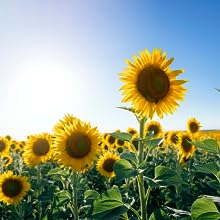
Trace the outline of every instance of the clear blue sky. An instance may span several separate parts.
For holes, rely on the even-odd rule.
[[[0,135],[9,134],[16,138],[24,139],[27,135],[44,131],[50,131],[55,123],[67,113],[71,113],[85,121],[89,121],[102,132],[110,132],[116,129],[124,130],[128,127],[137,127],[136,119],[128,112],[115,108],[121,105],[121,94],[118,90],[122,84],[119,80],[118,74],[126,67],[125,59],[131,59],[132,54],[138,54],[139,50],[146,48],[150,50],[157,47],[167,52],[168,57],[175,57],[171,69],[184,69],[185,73],[178,78],[189,80],[185,85],[188,90],[184,101],[180,105],[175,114],[164,117],[160,122],[165,130],[185,129],[187,120],[191,117],[197,117],[204,129],[220,129],[220,93],[213,88],[220,88],[220,73],[218,67],[220,63],[220,1],[216,0],[209,1],[189,0],[182,1],[172,0],[72,0],[31,0],[15,1],[9,0],[0,2],[0,98],[1,102],[0,121]]]

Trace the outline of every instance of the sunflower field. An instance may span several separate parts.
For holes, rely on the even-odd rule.
[[[168,114],[173,114],[187,91],[183,85],[188,81],[176,78],[183,73],[183,70],[171,70],[170,66],[174,59],[168,59],[166,54],[160,49],[154,49],[151,53],[146,49],[139,52],[139,56],[133,56],[133,60],[127,60],[127,67],[119,76],[123,84],[120,89],[123,103],[130,103],[130,107],[119,107],[126,113],[137,119],[137,128],[129,127],[124,131],[117,130],[100,133],[98,128],[70,114],[65,114],[63,118],[58,120],[50,133],[44,132],[37,134],[30,134],[26,140],[16,140],[9,135],[0,137],[0,220],[24,219],[31,220],[36,219],[41,220],[89,220],[96,219],[115,220],[119,219],[140,220],[167,220],[172,219],[191,220],[220,220],[220,130],[201,130],[202,126],[196,117],[189,118],[185,126],[185,130],[175,130],[164,131],[160,123],[152,118],[156,115],[161,118]]]

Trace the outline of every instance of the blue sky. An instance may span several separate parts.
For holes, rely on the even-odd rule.
[[[128,126],[137,128],[138,124],[131,113],[115,108],[121,105],[121,94],[118,90],[122,84],[119,80],[118,74],[126,67],[125,59],[131,59],[132,55],[145,48],[151,51],[155,48],[161,48],[167,52],[167,56],[176,58],[170,68],[186,70],[179,78],[189,80],[185,86],[188,90],[184,100],[173,115],[165,116],[160,122],[165,130],[185,129],[187,120],[192,117],[197,117],[204,129],[220,129],[220,118],[218,114],[220,109],[220,94],[214,88],[220,88],[220,74],[218,68],[220,61],[220,27],[220,2],[216,0],[211,1],[187,0],[183,1],[169,0],[165,1],[161,0],[88,0],[56,1],[33,0],[13,1],[0,1],[0,98],[1,102],[0,127],[0,135],[9,134],[16,138],[24,139],[28,134],[46,131],[50,132],[54,124],[68,112],[85,121],[89,121],[102,132],[109,132],[117,129],[126,130]]]

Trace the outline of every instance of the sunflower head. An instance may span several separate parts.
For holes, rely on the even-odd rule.
[[[190,156],[194,154],[196,148],[195,147],[191,142],[192,142],[192,137],[190,133],[185,132],[182,132],[178,133],[178,142],[177,144],[179,148],[179,152],[180,156],[184,156],[188,158]]]
[[[161,119],[164,114],[173,113],[178,105],[177,101],[183,100],[186,89],[182,85],[187,81],[183,80],[177,80],[176,77],[184,71],[180,70],[171,70],[169,66],[173,62],[173,58],[167,60],[166,53],[162,53],[162,49],[156,49],[150,54],[148,50],[144,49],[146,50],[140,52],[140,56],[133,56],[134,61],[127,61],[128,67],[120,74],[120,78],[124,85],[120,89],[124,97],[123,96],[122,102],[131,102],[135,111],[143,116],[148,118],[152,118],[155,112]]]
[[[167,139],[167,143],[171,146],[176,146],[178,142],[178,131],[170,131],[168,134]]]
[[[111,178],[115,176],[115,174],[113,168],[114,165],[116,161],[120,159],[120,157],[116,154],[111,152],[107,152],[105,153],[99,157],[98,162],[97,160],[96,168],[99,173],[103,176],[105,176]]]
[[[31,167],[32,166],[34,166],[42,162],[45,162],[51,159],[52,151],[52,147],[51,149],[52,143],[52,138],[50,134],[48,133],[39,133],[41,134],[30,135],[25,145],[24,150],[23,156],[25,164]]]
[[[2,158],[3,164],[6,168],[7,167],[13,162],[13,158],[9,155],[4,155]]]
[[[146,135],[148,134],[146,133],[153,131],[154,137],[157,137],[161,135],[162,133],[162,128],[161,124],[157,121],[148,121],[150,122],[146,123],[144,130]]]
[[[27,193],[30,189],[30,185],[28,181],[28,177],[24,176],[14,175],[12,171],[8,171],[0,175],[0,201],[2,201],[8,205],[12,204],[16,204],[20,202],[21,200]]]
[[[62,125],[64,129],[55,129],[54,138],[54,149],[58,162],[65,166],[70,167],[75,171],[84,171],[89,169],[96,158],[96,156],[101,147],[100,148],[101,137],[97,129],[91,127],[90,123],[86,123],[81,121],[82,120],[77,119]]]
[[[199,121],[194,118],[190,118],[187,122],[187,128],[188,132],[189,132],[193,135],[195,135],[199,133],[201,126]]]
[[[10,143],[7,138],[3,137],[0,137],[0,156],[3,155],[1,156],[6,155],[7,155],[9,151],[10,145]]]
[[[135,128],[129,127],[127,130],[127,132],[131,135],[133,136],[131,137],[137,137],[138,136],[138,132]]]

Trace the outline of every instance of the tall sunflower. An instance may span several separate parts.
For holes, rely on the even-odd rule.
[[[10,145],[10,141],[5,137],[0,137],[0,156],[3,156],[8,154],[9,153]]]
[[[121,158],[116,154],[112,152],[107,152],[105,153],[99,157],[98,162],[97,160],[96,168],[99,173],[103,176],[105,176],[111,178],[115,176],[115,174],[113,168],[115,162]]]
[[[27,193],[30,189],[31,187],[29,182],[28,181],[28,177],[24,176],[16,175],[14,175],[12,171],[8,171],[0,175],[0,200],[8,205],[12,204],[16,204],[20,202],[21,200]]]
[[[89,169],[96,158],[96,156],[100,148],[101,137],[96,127],[94,128],[91,127],[90,123],[85,123],[78,119],[77,120],[71,121],[63,125],[64,129],[63,130],[54,128],[54,150],[56,154],[56,157],[59,163],[63,164],[65,166],[70,167],[75,171],[85,171],[85,169]]]
[[[45,162],[51,159],[52,151],[52,147],[51,149],[52,143],[52,138],[50,134],[48,133],[42,133],[38,134],[30,135],[26,142],[24,149],[23,157],[25,164],[31,167],[32,166],[34,166],[42,162]]]
[[[196,147],[191,143],[192,141],[192,137],[190,133],[186,132],[179,132],[178,135],[178,141],[177,145],[179,149],[179,155],[182,157],[188,158],[193,155],[196,149]]]
[[[152,118],[155,112],[161,119],[164,114],[173,113],[178,105],[177,101],[183,100],[186,89],[182,85],[187,81],[183,80],[176,80],[176,76],[177,76],[183,72],[183,70],[171,70],[170,65],[174,59],[172,58],[167,61],[166,53],[162,53],[162,49],[154,49],[151,55],[147,49],[143,50],[145,51],[140,51],[140,57],[134,55],[133,57],[134,61],[127,60],[128,67],[120,75],[120,79],[124,84],[120,89],[122,92],[123,97],[122,102],[131,102],[135,110],[143,116],[147,117]]]
[[[192,135],[197,136],[199,133],[201,127],[200,123],[197,119],[193,118],[189,118],[191,119],[188,119],[187,123],[187,127],[188,133],[189,131]]]
[[[177,146],[178,140],[178,135],[179,131],[169,131],[167,138],[167,143],[171,146]]]
[[[146,123],[145,126],[144,131],[146,136],[148,134],[146,133],[153,131],[154,133],[154,137],[157,137],[161,135],[163,130],[162,131],[162,127],[161,124],[157,121],[150,121]]]

